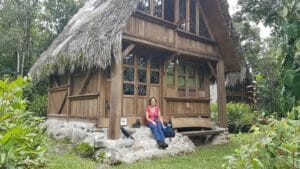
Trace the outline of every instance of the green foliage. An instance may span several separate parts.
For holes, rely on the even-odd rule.
[[[239,0],[238,3],[241,7],[241,11],[239,13],[242,19],[236,20],[239,24],[246,21],[254,23],[262,22],[266,26],[271,27],[273,33],[270,39],[266,40],[265,45],[261,45],[261,50],[258,54],[254,49],[253,52],[250,56],[256,55],[253,61],[247,60],[249,62],[254,74],[260,74],[264,77],[261,81],[257,81],[258,101],[260,108],[266,109],[268,113],[277,112],[279,117],[285,117],[288,115],[285,113],[290,111],[294,105],[300,105],[300,86],[299,82],[300,78],[299,62],[300,54],[299,56],[300,42],[300,30],[299,23],[300,1],[294,0]],[[253,48],[251,44],[246,47]]]
[[[48,95],[34,95],[31,102],[30,102],[29,106],[29,110],[30,112],[34,112],[36,116],[43,117],[47,116],[48,100]]]
[[[256,123],[257,112],[252,111],[250,105],[242,103],[227,103],[226,106],[226,110],[228,118],[228,126],[229,132],[248,132],[252,125]],[[212,116],[212,120],[217,123],[218,119],[217,118],[218,113],[217,108],[217,103],[216,105],[215,103],[210,106]]]
[[[94,153],[94,147],[91,146],[87,143],[81,143],[75,146],[75,152],[81,157],[89,158],[93,157]]]
[[[30,112],[27,111],[27,101],[23,97],[23,90],[29,83],[30,79],[25,77],[25,78],[18,77],[16,80],[12,81],[8,79],[4,80],[0,80],[0,158],[0,168],[6,168],[10,169],[17,168],[38,168],[43,165],[45,161],[44,156],[46,149],[45,145],[44,130],[38,126],[44,120],[37,117],[33,117]]]
[[[227,157],[228,161],[223,165],[224,168],[229,169],[238,169],[242,168],[255,169],[297,169],[300,165],[300,155],[299,157],[300,149],[300,121],[298,120],[283,119],[279,121],[273,118],[268,120],[272,122],[268,125],[255,126],[253,127],[254,133],[253,137],[257,140],[251,144],[242,145],[239,149],[235,150],[235,154]]]

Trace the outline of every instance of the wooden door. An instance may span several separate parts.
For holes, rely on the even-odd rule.
[[[158,100],[158,104],[160,105],[161,97],[160,91],[161,81],[161,60],[157,57],[151,57],[139,54],[130,54],[124,58],[123,63],[123,95],[122,116],[128,118],[128,122],[129,124],[136,121],[136,119],[140,119],[143,124],[145,121],[145,108],[148,104],[149,97],[154,97]]]

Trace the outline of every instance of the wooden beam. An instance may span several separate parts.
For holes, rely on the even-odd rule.
[[[207,62],[208,65],[211,71],[213,76],[217,79],[217,75],[211,63],[209,62]]]
[[[129,54],[134,48],[136,45],[134,44],[130,44],[122,53],[122,58],[123,58]]]
[[[92,74],[92,72],[90,69],[85,76],[85,77],[80,88],[79,93],[80,94],[82,94],[86,88]]]
[[[68,94],[68,92],[66,89],[66,93],[63,101],[59,109],[58,114],[61,114],[64,106],[66,102]]]
[[[227,128],[227,121],[226,104],[226,97],[225,80],[224,63],[224,61],[223,60],[219,60],[217,64],[217,91],[218,111],[218,115],[219,127],[226,128]]]
[[[195,24],[196,30],[195,28],[196,32],[195,32],[198,36],[200,31],[199,29],[200,19],[200,2],[197,0],[195,2],[196,8],[195,6],[196,12],[195,22],[196,20]]]
[[[189,33],[190,29],[190,0],[186,0],[186,31],[188,31]]]
[[[171,46],[166,44],[160,43],[156,42],[158,41],[153,41],[148,39],[140,38],[142,37],[137,37],[131,34],[127,33],[123,33],[123,40],[140,44],[148,46],[150,46],[161,49],[167,50],[185,55],[193,56],[199,58],[211,60],[218,61],[217,56],[205,53],[195,52],[188,51],[176,48],[175,46]]]
[[[175,2],[174,7],[174,21],[178,27],[179,19],[179,0],[173,0],[175,1],[174,4]]]
[[[115,140],[119,138],[120,136],[120,122],[122,103],[122,62],[116,62],[116,61],[113,56],[112,58],[111,71],[111,93],[110,104],[111,102],[109,123],[108,134],[108,138],[111,139]]]

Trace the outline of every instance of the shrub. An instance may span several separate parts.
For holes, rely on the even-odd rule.
[[[75,146],[75,151],[80,157],[89,158],[93,157],[94,153],[94,148],[87,143],[81,143]]]
[[[4,80],[0,80],[0,156],[1,154],[0,163],[0,168],[39,168],[45,163],[44,154],[46,151],[44,130],[38,126],[44,119],[37,117],[33,117],[31,113],[27,111],[27,101],[23,97],[23,90],[29,83],[30,79],[18,77],[15,81],[11,81],[8,79]]]
[[[32,100],[29,105],[29,109],[28,110],[35,113],[36,115],[40,117],[44,117],[47,116],[48,100],[48,95],[39,95],[37,94],[32,96]]]
[[[254,137],[257,141],[252,144],[243,145],[239,149],[235,150],[235,154],[234,154],[226,158],[229,160],[221,166],[224,168],[229,169],[238,169],[242,168],[257,169],[294,169],[299,168],[300,164],[300,125],[300,121],[298,120],[283,119],[279,121],[273,118],[272,118],[269,125],[253,126],[254,133]]]
[[[228,118],[228,126],[229,132],[247,132],[256,121],[257,113],[253,111],[252,110],[250,106],[250,105],[242,103],[227,103],[226,106],[226,110]],[[213,103],[210,107],[211,111],[212,120],[217,123],[218,119],[218,111],[217,104]]]

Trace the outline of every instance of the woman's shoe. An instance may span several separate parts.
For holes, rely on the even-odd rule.
[[[165,149],[168,147],[168,146],[169,145],[164,142],[162,142],[162,148]]]

